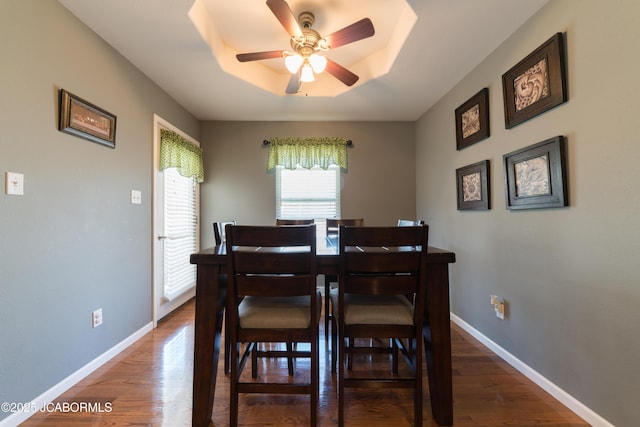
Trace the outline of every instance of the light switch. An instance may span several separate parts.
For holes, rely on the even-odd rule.
[[[6,172],[5,190],[6,194],[11,195],[24,195],[24,175],[19,173]]]
[[[135,190],[131,190],[131,203],[134,204],[141,204],[141,191]]]

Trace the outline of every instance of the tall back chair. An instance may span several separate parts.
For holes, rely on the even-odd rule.
[[[227,224],[235,225],[237,221],[233,220],[232,221],[218,222],[213,222],[213,228],[215,245],[221,245],[225,243],[225,228]],[[225,373],[230,373],[230,349],[228,340],[226,338],[229,334],[228,326],[228,322],[225,322],[225,341],[224,364],[224,369]],[[219,279],[224,286],[226,286],[227,278],[227,274],[221,274]]]
[[[338,377],[339,411],[339,426],[344,425],[345,413],[345,388],[412,388],[414,396],[414,425],[422,426],[422,328],[428,236],[428,225],[414,227],[340,227],[339,243],[340,259],[338,292],[332,294],[335,316],[338,327],[339,356]],[[356,338],[393,339],[405,358],[409,367],[410,375],[382,375],[378,372],[363,370],[345,372],[346,356],[360,352],[371,353],[371,347],[358,347]],[[352,347],[345,344],[346,339],[357,343]],[[414,295],[411,301],[405,295]]]
[[[341,219],[331,218],[326,218],[326,235],[329,237],[338,235],[340,225],[361,227],[364,226],[364,218],[345,218]],[[325,294],[324,298],[325,318],[325,339],[328,339],[329,326],[332,316],[332,311],[333,309],[330,305],[330,291],[332,287],[331,283],[336,283],[338,280],[337,276],[333,275],[325,275]],[[334,365],[332,363],[332,372],[335,372]]]
[[[276,225],[280,226],[285,225],[307,225],[314,224],[314,219],[276,219]]]
[[[316,288],[316,244],[315,225],[290,227],[234,226],[228,225],[226,229],[227,241],[228,271],[227,317],[230,327],[231,355],[230,394],[230,426],[238,425],[238,397],[240,393],[294,394],[308,394],[310,398],[310,425],[316,425],[319,387],[318,321],[321,308],[321,300]],[[310,343],[311,351],[273,351],[271,356],[311,357],[310,377],[306,383],[294,380],[275,382],[266,368],[263,380],[244,379],[241,375],[249,356],[253,353],[255,343],[292,343]],[[240,343],[247,343],[245,351],[240,355]]]
[[[235,225],[237,221],[233,220],[234,221],[218,222],[214,222],[213,225],[214,236],[215,244],[218,245],[224,244],[225,240],[225,228],[227,224]]]

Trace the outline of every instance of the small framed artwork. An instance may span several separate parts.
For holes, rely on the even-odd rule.
[[[567,101],[566,78],[563,33],[557,33],[525,58],[513,67],[502,76],[505,116],[505,128],[511,128]]]
[[[565,159],[565,142],[564,137],[558,136],[504,155],[504,168],[506,205],[507,209],[522,209],[551,208],[568,206],[568,201]]]
[[[488,88],[484,88],[455,110],[456,136],[457,150],[460,150],[489,137],[490,133],[489,125]]]
[[[82,99],[61,88],[60,93],[59,120],[59,130],[63,132],[69,133],[91,141],[115,148],[116,116]]]
[[[458,169],[456,170],[457,192],[457,210],[486,210],[490,209],[489,160],[484,160]]]

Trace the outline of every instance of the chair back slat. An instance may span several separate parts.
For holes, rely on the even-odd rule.
[[[280,219],[276,219],[276,225],[280,226],[287,225],[307,225],[314,224],[315,220],[313,219],[282,219],[278,218]]]
[[[353,294],[388,295],[404,295],[418,293],[419,283],[417,275],[387,275],[385,276],[377,276],[373,277],[363,276],[351,276],[345,286],[345,292]]]
[[[236,266],[235,273],[254,274],[281,274],[283,271],[291,274],[298,274],[308,272],[310,268],[309,254],[310,248],[309,246],[305,252],[295,253],[283,253],[263,248],[248,248],[246,251],[242,249],[233,251],[233,255]]]
[[[399,219],[397,225],[397,226],[401,227],[414,226],[419,226],[424,225],[424,221],[422,220],[413,220]]]
[[[420,246],[423,242],[421,232],[422,226],[412,227],[349,227],[349,233],[343,236],[342,226],[340,233],[340,244],[346,247],[352,246],[369,247],[375,248],[384,246],[388,248],[395,247]]]
[[[310,295],[309,275],[298,275],[296,276],[236,276],[235,284],[238,295],[249,296],[264,296],[266,295],[276,297]]]
[[[339,226],[343,225],[347,226],[360,227],[364,226],[364,218],[344,218],[340,219],[332,218],[326,218],[326,235],[332,235],[338,234]]]
[[[358,272],[365,274],[368,273],[387,274],[410,272],[418,272],[422,253],[420,249],[412,249],[405,252],[367,252],[371,249],[365,249],[365,252],[360,253],[352,252],[346,252],[345,257],[346,261],[349,265],[350,273],[354,274]]]
[[[308,241],[308,236],[311,231],[309,225],[294,225],[281,227],[267,226],[238,226],[234,227],[234,241],[233,245],[238,246],[272,248],[305,246],[309,246]],[[315,233],[313,244],[315,248]],[[300,233],[300,229],[307,230]]]

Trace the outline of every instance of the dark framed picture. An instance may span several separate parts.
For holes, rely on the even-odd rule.
[[[563,34],[557,33],[525,58],[513,67],[502,76],[505,114],[505,128],[511,128],[567,101],[565,60]]]
[[[488,95],[488,88],[484,88],[455,110],[456,134],[457,151],[469,146],[490,136],[489,120]]]
[[[116,124],[116,116],[82,99],[61,88],[60,93],[59,120],[59,130],[68,133],[72,134],[91,141],[115,148]]]
[[[456,170],[457,192],[457,210],[486,210],[490,209],[489,160],[484,160],[458,169]]]
[[[563,136],[558,136],[504,155],[504,169],[506,205],[507,209],[522,209],[551,208],[568,206],[565,151],[565,141]]]

